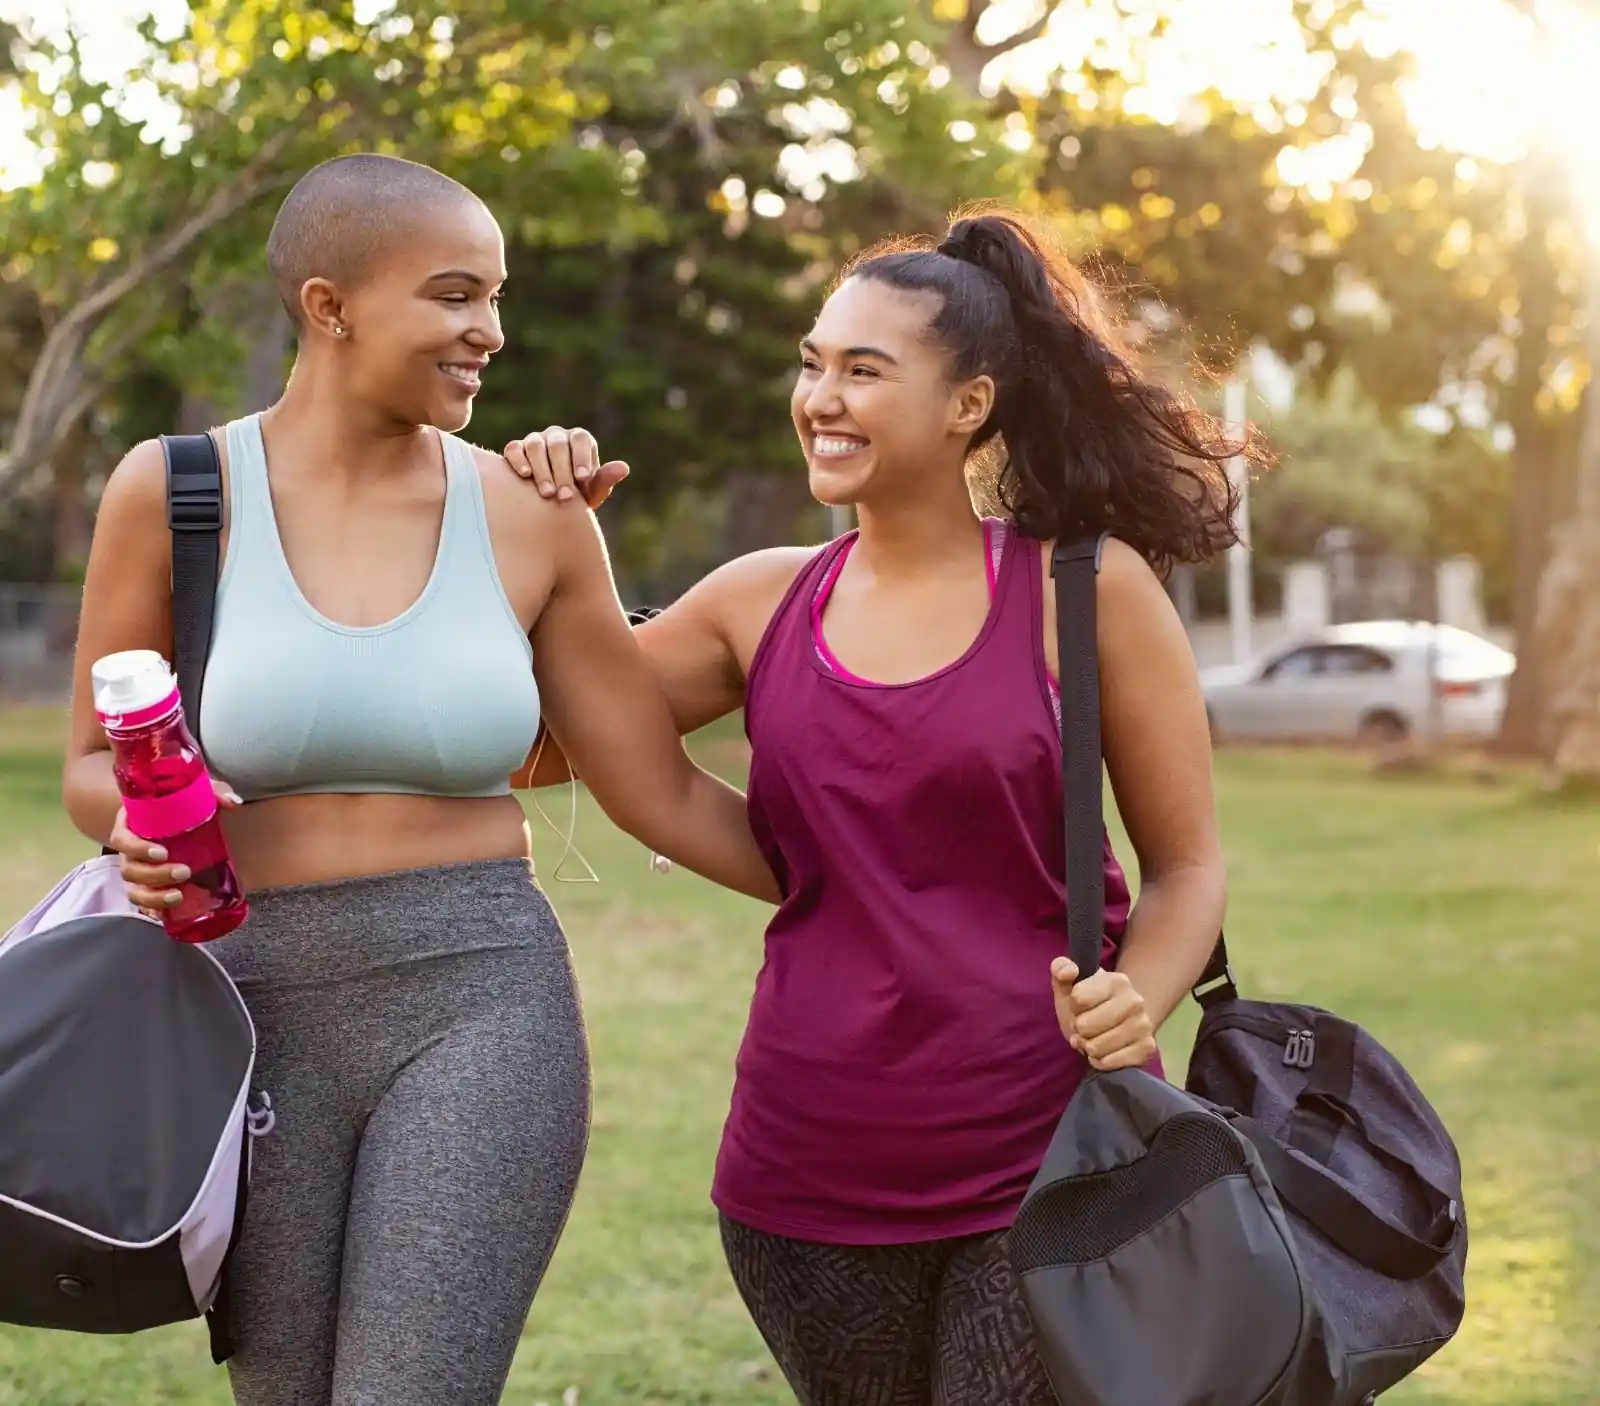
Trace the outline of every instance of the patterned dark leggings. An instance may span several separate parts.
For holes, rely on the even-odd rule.
[[[811,1243],[769,1235],[721,1217],[723,1243],[733,1277],[756,1324],[802,1406],[1058,1406],[1035,1349],[1030,1321],[998,1234],[903,1245],[857,1246]]]

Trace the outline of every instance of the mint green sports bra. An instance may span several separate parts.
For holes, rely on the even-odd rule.
[[[509,793],[509,776],[526,759],[537,730],[540,708],[529,643],[506,595],[494,561],[478,470],[468,445],[442,434],[447,478],[442,527],[432,574],[416,602],[389,622],[369,627],[342,626],[321,615],[302,595],[285,557],[272,504],[259,415],[228,424],[229,537],[217,593],[214,629],[201,706],[201,732],[209,763],[246,801],[306,793],[393,793],[482,798]]]

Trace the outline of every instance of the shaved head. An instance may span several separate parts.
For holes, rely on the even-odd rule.
[[[268,264],[285,307],[298,328],[305,323],[300,294],[307,280],[323,277],[347,292],[358,286],[381,260],[442,210],[483,205],[477,196],[460,183],[427,166],[391,156],[360,154],[332,159],[316,166],[297,182],[279,209],[267,245]]]

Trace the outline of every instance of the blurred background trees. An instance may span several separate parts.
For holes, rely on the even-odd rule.
[[[164,428],[200,426],[271,399],[292,349],[262,273],[261,245],[278,198],[299,171],[341,150],[386,149],[440,166],[485,195],[510,238],[506,349],[491,368],[472,433],[488,445],[551,422],[587,425],[637,473],[606,515],[620,575],[632,597],[663,600],[731,552],[826,532],[800,476],[785,407],[796,344],[842,256],[889,230],[935,230],[959,202],[994,196],[1049,216],[1128,303],[1139,335],[1169,364],[1271,369],[1251,398],[1283,461],[1252,493],[1256,580],[1269,598],[1277,570],[1341,527],[1400,552],[1477,557],[1490,612],[1514,629],[1520,666],[1505,729],[1508,747],[1551,754],[1600,699],[1600,493],[1579,494],[1579,463],[1600,460],[1600,433],[1581,434],[1589,387],[1592,174],[1581,153],[1583,55],[1600,56],[1595,17],[1579,4],[1414,0],[788,0],[412,0],[378,3],[198,0],[144,10],[123,0],[137,22],[109,65],[96,41],[103,7],[29,4],[0,35],[0,90],[16,115],[0,209],[0,579],[72,579],[81,568],[98,483],[127,444]],[[1460,61],[1424,72],[1407,34],[1448,24]]]

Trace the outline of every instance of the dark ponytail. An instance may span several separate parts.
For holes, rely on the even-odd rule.
[[[951,356],[953,381],[988,373],[998,386],[995,408],[970,445],[974,455],[997,438],[1004,450],[994,488],[997,504],[1026,534],[1043,540],[1113,531],[1164,574],[1174,563],[1204,561],[1236,541],[1237,490],[1226,476],[1225,461],[1239,452],[1258,465],[1267,459],[1255,437],[1233,442],[1222,424],[1178,392],[1139,371],[1098,303],[1096,291],[1068,259],[1051,251],[1015,215],[981,214],[958,218],[936,249],[926,240],[901,240],[875,246],[853,260],[842,276],[871,279],[904,291],[934,293],[942,301],[930,331]]]

